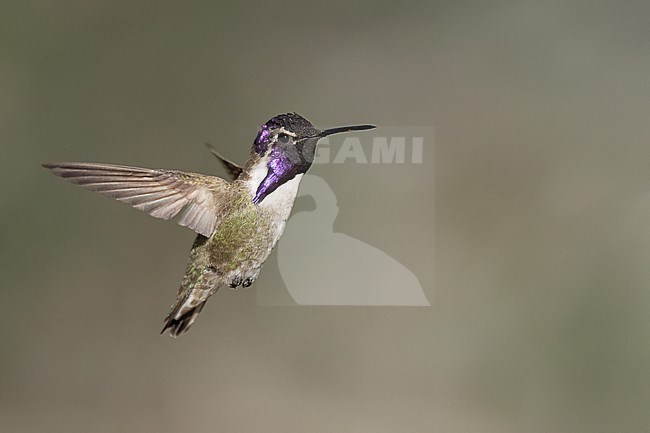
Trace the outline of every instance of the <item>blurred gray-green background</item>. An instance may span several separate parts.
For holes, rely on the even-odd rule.
[[[0,16],[1,275],[0,308],[0,431],[7,432],[499,432],[646,432],[650,421],[650,5],[646,2],[583,1],[413,2],[146,2],[140,1],[3,1]],[[384,250],[415,272],[434,306],[419,308],[327,307],[261,307],[255,292],[280,281],[273,256],[255,286],[246,291],[223,290],[213,298],[190,333],[177,340],[157,335],[182,275],[194,233],[61,181],[40,168],[41,162],[72,160],[106,162],[224,174],[201,144],[210,140],[235,160],[244,161],[258,126],[274,114],[293,110],[324,126],[362,122],[436,127],[435,166],[318,165],[312,172],[326,179],[336,194],[340,211],[334,228]]]

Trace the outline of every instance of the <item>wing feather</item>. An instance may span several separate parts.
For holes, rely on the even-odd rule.
[[[226,180],[216,177],[178,171],[159,169],[151,169],[118,165],[94,163],[67,163],[45,164],[43,166],[62,178],[88,189],[119,200],[160,219],[170,219],[178,214],[184,209],[178,224],[188,227],[205,236],[210,238],[219,222],[219,215],[228,197],[230,185]]]
[[[226,158],[213,146],[209,143],[205,143],[206,146],[210,151],[221,163],[228,172],[232,180],[237,179],[242,172],[243,168]]]

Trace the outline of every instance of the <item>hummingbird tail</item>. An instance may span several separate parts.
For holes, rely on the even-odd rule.
[[[203,308],[206,301],[204,301],[194,307],[186,311],[181,315],[178,315],[180,308],[175,308],[166,318],[164,327],[161,332],[161,334],[169,329],[170,335],[175,338],[178,337],[187,331],[192,325]]]
[[[180,292],[176,302],[173,306],[170,313],[164,320],[165,324],[161,334],[169,329],[171,337],[178,337],[187,331],[192,325],[202,310],[208,298],[214,294],[219,286],[199,285],[199,287],[187,288],[181,286]]]

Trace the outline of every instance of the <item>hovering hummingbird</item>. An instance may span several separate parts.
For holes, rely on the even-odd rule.
[[[191,249],[184,277],[174,303],[161,332],[169,331],[171,336],[178,337],[190,328],[208,300],[221,286],[248,287],[256,280],[263,264],[281,236],[294,203],[301,178],[312,165],[318,140],[332,134],[373,129],[375,125],[358,125],[319,130],[297,113],[277,115],[261,126],[254,141],[250,157],[243,168],[222,157],[215,149],[211,149],[226,167],[234,180],[230,181],[218,177],[165,169],[152,169],[97,163],[55,163],[42,165],[57,175],[86,188],[114,198],[147,212],[154,217],[167,220],[181,213],[178,223],[199,233]]]

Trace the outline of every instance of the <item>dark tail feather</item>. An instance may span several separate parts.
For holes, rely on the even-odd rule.
[[[165,325],[161,332],[162,335],[168,328],[171,336],[176,338],[183,334],[190,328],[205,305],[205,301],[203,301],[194,308],[190,309],[181,316],[177,318],[175,318],[177,312],[175,309],[165,320]]]

